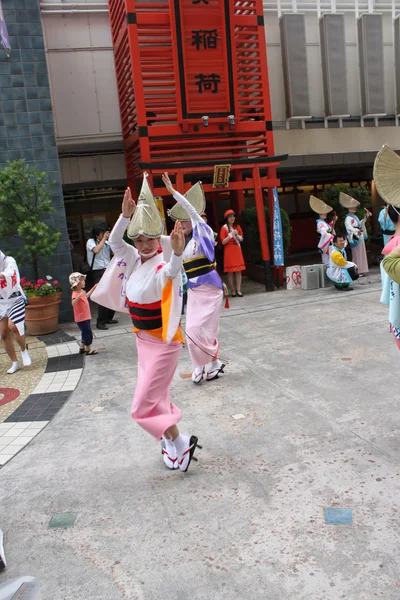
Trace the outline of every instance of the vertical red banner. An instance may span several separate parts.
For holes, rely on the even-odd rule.
[[[171,21],[176,53],[176,62],[178,68],[181,104],[181,112],[183,120],[197,119],[206,114],[209,118],[225,117],[234,113],[234,82],[232,66],[231,29],[230,0],[173,0],[173,17]]]

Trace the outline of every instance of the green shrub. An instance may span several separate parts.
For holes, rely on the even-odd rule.
[[[246,260],[254,264],[258,264],[262,263],[262,259],[261,246],[256,207],[244,209],[241,214],[241,219],[244,235],[243,248],[246,258]],[[281,208],[282,231],[284,251],[286,256],[290,247],[291,237],[291,228],[289,216],[285,210]],[[273,257],[273,240],[271,234],[269,218],[269,210],[265,206],[265,211],[269,244],[271,257]]]

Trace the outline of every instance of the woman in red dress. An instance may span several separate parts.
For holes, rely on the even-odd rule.
[[[224,217],[226,222],[221,229],[220,234],[221,242],[224,248],[224,271],[228,276],[228,282],[232,297],[243,297],[241,290],[242,273],[246,268],[241,248],[241,243],[243,240],[243,233],[240,225],[234,225],[236,216],[232,209],[225,211]],[[234,284],[234,275],[236,275],[236,288]]]

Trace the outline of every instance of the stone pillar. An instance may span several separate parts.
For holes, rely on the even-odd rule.
[[[48,259],[48,267],[43,269],[41,276],[48,274],[59,280],[64,290],[60,313],[60,320],[71,320],[72,316],[68,279],[72,266],[69,248],[65,213],[50,91],[39,5],[39,0],[2,0],[2,5],[12,50],[9,57],[0,44],[0,170],[6,162],[23,158],[29,163],[35,164],[38,169],[46,172],[49,180],[56,183],[51,187],[52,201],[55,210],[46,221],[61,232],[61,238],[54,255]],[[31,275],[29,269],[22,265],[21,274]],[[6,240],[0,240],[0,248],[5,246]]]

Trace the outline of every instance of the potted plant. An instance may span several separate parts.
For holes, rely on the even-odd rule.
[[[30,334],[49,333],[57,330],[59,307],[61,299],[61,288],[49,275],[46,280],[39,278],[39,268],[47,257],[53,255],[62,234],[42,219],[48,219],[55,210],[51,204],[50,186],[45,172],[41,172],[35,167],[21,159],[7,164],[0,172],[0,239],[7,240],[10,247],[6,249],[15,257],[19,265],[28,263],[32,266],[35,280],[30,282],[25,280],[24,288],[28,301],[26,317],[27,327]],[[43,310],[39,318],[37,311],[41,306]]]
[[[62,289],[57,280],[53,280],[51,276],[47,275],[45,279],[39,279],[33,282],[29,281],[23,276],[20,282],[28,301],[25,319],[28,331],[30,335],[43,335],[57,331],[58,327],[59,305],[61,301],[62,293]]]

